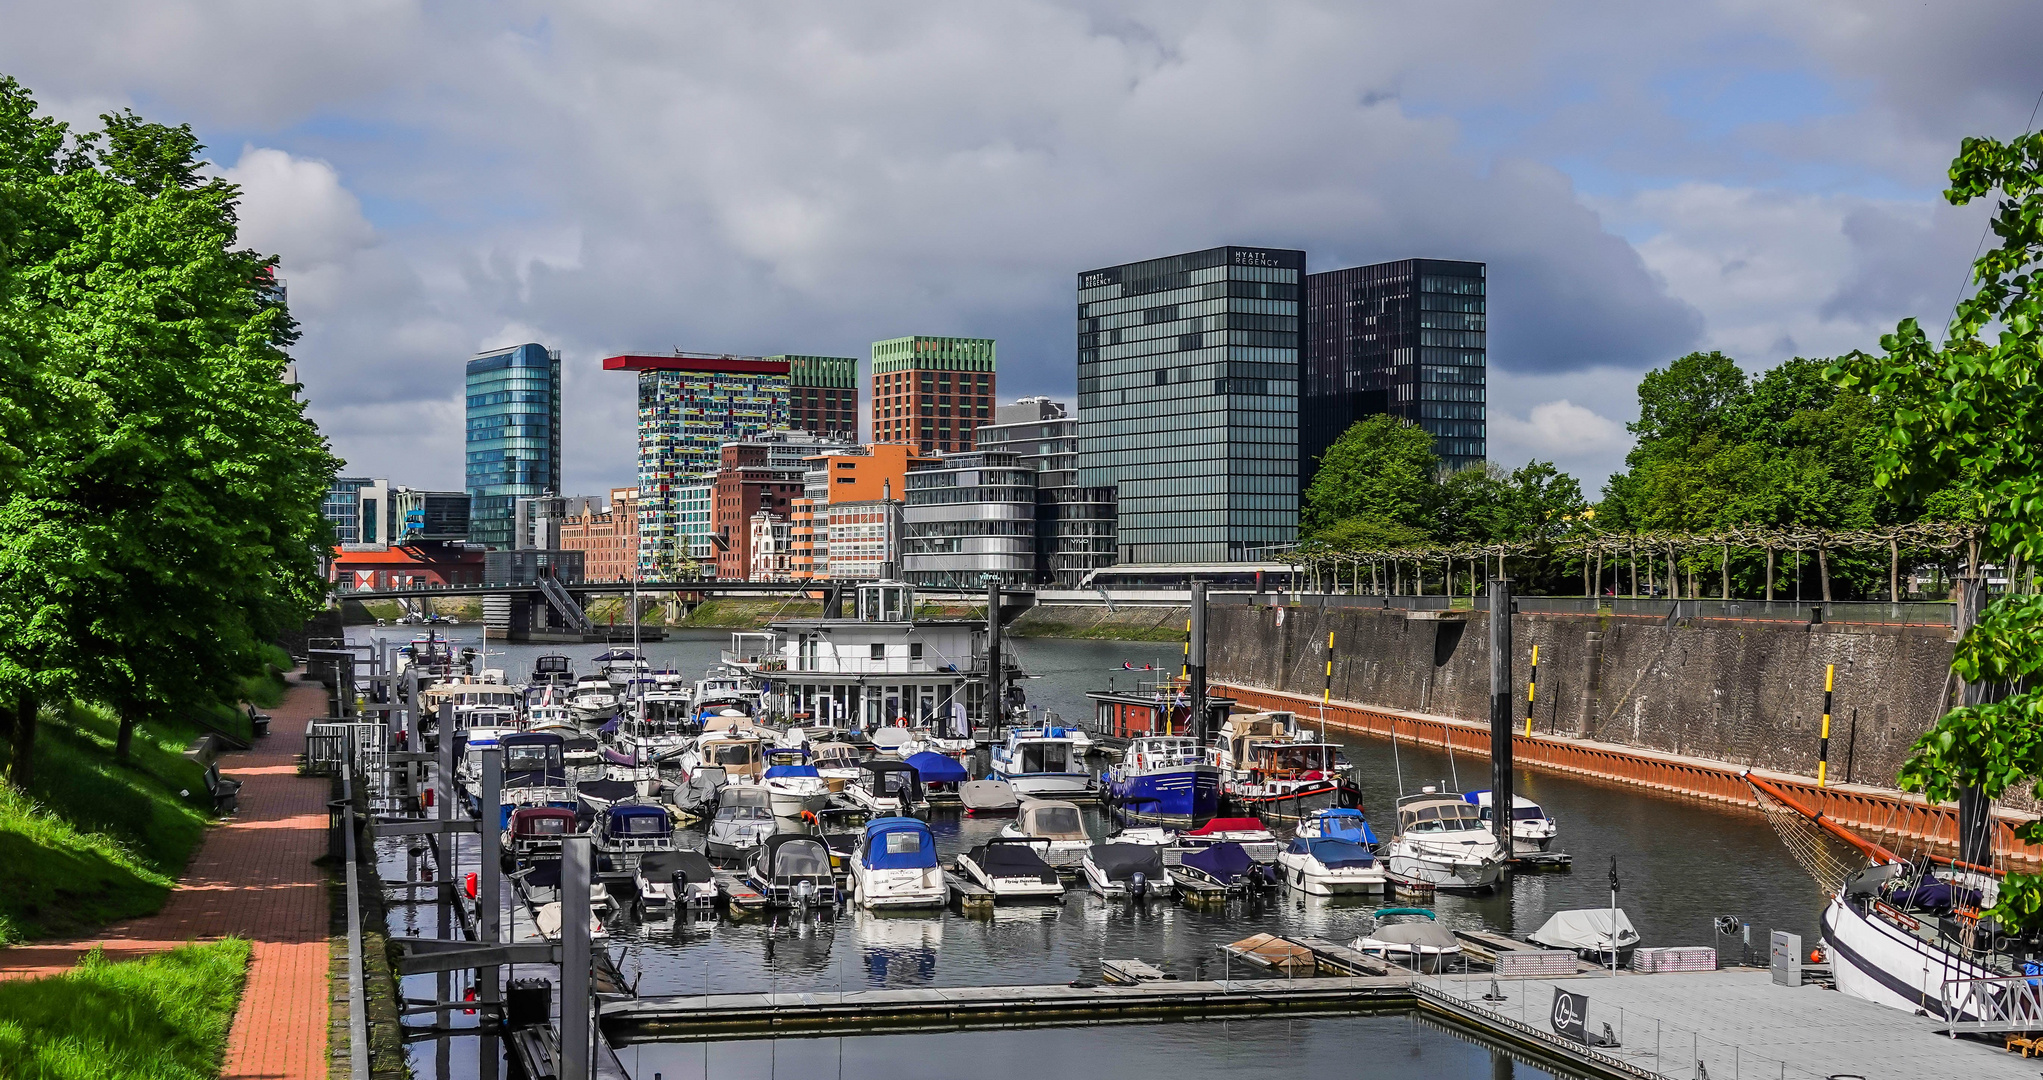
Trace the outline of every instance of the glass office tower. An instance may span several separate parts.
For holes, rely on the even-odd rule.
[[[1228,246],[1085,272],[1078,275],[1079,486],[1118,488],[1117,553],[1121,563],[1214,563],[1259,561],[1271,547],[1295,540],[1299,506],[1297,423],[1304,251]]]
[[[466,488],[470,496],[469,539],[495,550],[512,547],[515,507],[518,498],[559,492],[561,484],[561,354],[533,342],[481,354],[466,362]]]
[[[1300,483],[1308,485],[1324,451],[1354,422],[1379,412],[1400,416],[1431,434],[1443,470],[1480,466],[1486,458],[1486,263],[1411,259],[1312,274],[1306,279],[1308,347],[1300,393]]]

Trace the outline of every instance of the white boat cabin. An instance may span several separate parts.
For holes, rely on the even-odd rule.
[[[895,581],[858,585],[852,617],[792,620],[773,624],[779,658],[769,702],[796,723],[855,724],[870,729],[890,724],[919,729],[951,714],[953,703],[963,703],[969,723],[984,723],[983,684],[986,644],[985,622],[976,620],[914,618],[915,598],[912,587]]]

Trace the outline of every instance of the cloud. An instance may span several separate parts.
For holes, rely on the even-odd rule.
[[[290,271],[318,269],[347,259],[375,243],[374,231],[362,213],[359,200],[342,183],[336,170],[325,161],[298,158],[279,149],[246,147],[235,165],[222,171],[223,177],[241,188],[239,211],[241,241],[253,248],[278,255]]]

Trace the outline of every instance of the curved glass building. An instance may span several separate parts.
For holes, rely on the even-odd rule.
[[[500,550],[513,546],[515,507],[518,499],[561,491],[561,355],[534,342],[479,354],[466,364],[466,488],[470,498],[469,540]]]

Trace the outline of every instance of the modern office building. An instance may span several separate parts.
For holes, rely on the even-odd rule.
[[[857,376],[858,362],[856,358],[797,355],[783,355],[765,358],[788,363],[790,391],[790,427],[836,439],[855,442],[859,436]]]
[[[871,347],[872,397],[872,441],[907,444],[925,453],[956,453],[971,449],[971,432],[988,421],[995,392],[995,342],[991,339],[915,336],[875,342]]]
[[[803,496],[792,504],[790,574],[796,580],[830,578],[830,524],[835,507],[846,503],[900,502],[906,490],[905,473],[912,467],[935,462],[935,458],[922,456],[905,444],[879,443],[828,450],[805,461]]]
[[[1228,246],[1083,272],[1078,277],[1079,487],[1117,489],[1117,560],[1124,563],[1257,562],[1269,549],[1295,540],[1299,505],[1297,389],[1302,338],[1300,323],[1305,253],[1297,250]]]
[[[827,550],[827,578],[836,581],[868,581],[898,578],[903,532],[903,504],[898,498],[841,503],[830,506],[827,527],[819,527],[819,546]]]
[[[651,576],[659,566],[670,566],[694,557],[683,548],[681,490],[709,483],[719,469],[723,444],[750,438],[771,429],[789,426],[789,362],[784,360],[675,352],[672,356],[622,355],[604,359],[603,368],[638,373],[638,428],[639,532],[641,572]]]
[[[359,491],[374,482],[370,477],[335,477],[321,505],[322,516],[333,525],[336,544],[355,544],[360,542],[359,519]]]
[[[1036,579],[1063,588],[1077,588],[1087,571],[1113,564],[1116,552],[1114,488],[1079,486],[1078,422],[1067,414],[1065,404],[1042,397],[1032,397],[994,408],[993,423],[978,428],[974,437],[976,450],[1012,453],[1036,474]]]
[[[468,541],[473,537],[472,497],[468,492],[448,491],[430,491],[390,485],[386,479],[364,482],[357,490],[357,544],[383,546]]]
[[[469,539],[497,550],[512,547],[516,499],[561,491],[561,355],[533,342],[477,355],[466,363],[466,446],[465,483],[471,502]]]
[[[1431,434],[1443,469],[1450,471],[1484,463],[1486,456],[1486,263],[1409,259],[1311,274],[1306,279],[1307,346],[1299,398],[1300,482],[1308,485],[1322,454],[1353,422],[1380,412],[1400,416]]]
[[[1013,453],[971,452],[949,455],[909,470],[902,516],[901,568],[904,579],[915,584],[978,587],[995,578],[1004,586],[1033,585],[1036,575],[1036,474]]]

